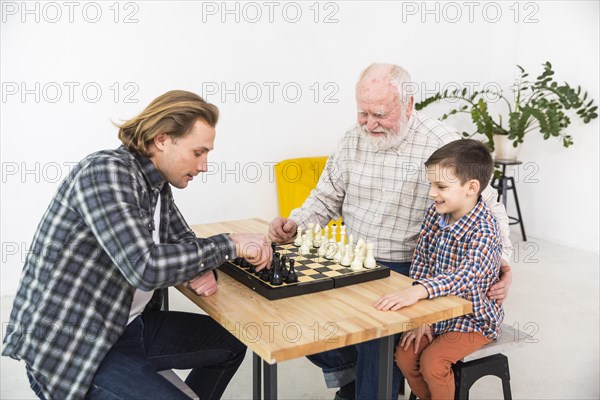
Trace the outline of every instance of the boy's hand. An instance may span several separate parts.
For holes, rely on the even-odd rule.
[[[500,280],[496,283],[491,286],[487,293],[487,297],[492,300],[496,300],[500,305],[506,300],[512,281],[512,274],[511,269],[506,260],[502,259],[501,261],[500,274]]]
[[[420,343],[423,336],[426,336],[430,344],[433,340],[432,333],[432,329],[430,325],[423,325],[419,327],[406,332],[402,333],[400,340],[399,345],[404,351],[407,351],[411,344],[414,340],[414,352],[416,355]]]
[[[387,294],[379,298],[374,304],[375,308],[382,311],[393,310],[397,310],[414,304],[419,300],[428,297],[428,293],[424,286],[420,285],[416,285],[409,288]]]

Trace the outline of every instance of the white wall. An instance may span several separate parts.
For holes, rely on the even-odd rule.
[[[354,123],[355,112],[353,87],[359,71],[373,61],[403,64],[420,84],[419,98],[450,82],[484,84],[495,81],[507,88],[514,78],[517,62],[535,74],[546,59],[554,63],[558,78],[582,85],[598,100],[598,2],[490,2],[249,2],[124,2],[115,7],[113,2],[40,3],[2,2],[1,49],[0,66],[2,86],[1,123],[2,192],[1,196],[2,294],[14,294],[27,248],[48,202],[72,163],[95,150],[119,146],[112,122],[131,118],[162,92],[176,88],[195,91],[220,107],[222,114],[210,173],[174,195],[190,223],[253,217],[269,219],[277,215],[276,190],[270,171],[273,163],[289,157],[328,154],[347,127]],[[538,134],[528,138],[520,157],[536,167],[535,183],[517,182],[530,240],[538,238],[598,253],[598,121],[585,126],[576,119],[568,130],[576,139],[572,149],[563,149],[559,143],[544,142]],[[455,120],[461,130],[469,127],[464,121]],[[426,111],[435,115],[444,108],[432,108]]]

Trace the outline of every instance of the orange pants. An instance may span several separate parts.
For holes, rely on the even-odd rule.
[[[414,341],[406,352],[398,345],[395,352],[395,359],[396,363],[406,378],[411,389],[418,398],[423,400],[454,399],[455,387],[454,376],[451,366],[469,354],[491,342],[491,340],[476,332],[465,333],[461,332],[448,332],[434,338],[431,345],[425,335],[421,340],[416,355],[414,351]]]

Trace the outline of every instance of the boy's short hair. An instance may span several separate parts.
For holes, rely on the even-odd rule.
[[[213,128],[218,123],[219,111],[216,106],[207,102],[201,97],[194,93],[181,90],[172,90],[156,98],[137,116],[117,126],[119,130],[118,136],[121,141],[129,150],[136,151],[145,156],[151,156],[149,146],[156,136],[164,133],[169,135],[175,140],[187,134],[199,118]]]
[[[463,139],[451,142],[443,146],[430,155],[425,164],[427,168],[437,165],[444,168],[448,167],[453,168],[454,173],[463,185],[468,181],[472,179],[478,180],[480,184],[479,195],[487,187],[494,168],[493,160],[489,151],[485,145],[479,141],[471,139]]]

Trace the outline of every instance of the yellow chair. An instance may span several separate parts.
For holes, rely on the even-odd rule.
[[[284,160],[275,165],[274,169],[278,195],[279,209],[280,216],[287,218],[292,210],[301,206],[305,200],[316,186],[327,160],[327,156],[296,158]],[[330,226],[334,223],[341,224],[341,218],[337,221],[330,221]]]

